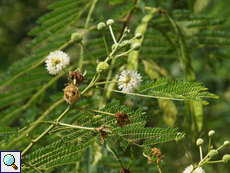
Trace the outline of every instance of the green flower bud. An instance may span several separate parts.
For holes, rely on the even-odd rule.
[[[204,144],[204,140],[200,138],[198,140],[197,138],[196,145],[199,146],[200,146]]]
[[[134,43],[132,47],[132,49],[137,51],[140,50],[141,46],[141,44],[139,43]]]
[[[223,144],[224,146],[228,146],[230,143],[229,141],[225,141]]]
[[[180,142],[184,140],[185,136],[183,136],[185,135],[181,136],[181,133],[177,133],[177,135],[175,139],[176,142]]]
[[[75,43],[80,43],[83,39],[81,34],[76,32],[77,33],[73,33],[71,36],[71,40]]]
[[[114,22],[114,20],[113,19],[109,19],[107,22],[107,24],[108,26],[113,24]]]
[[[227,163],[230,159],[230,155],[228,154],[227,154],[223,156],[222,159],[223,163]]]
[[[215,159],[219,154],[217,150],[213,149],[208,153],[208,156],[213,159]]]
[[[100,22],[97,26],[97,28],[98,30],[103,32],[106,28],[106,26],[104,22]]]
[[[97,65],[97,69],[96,69],[98,73],[105,73],[109,68],[109,64],[105,62],[101,62]]]
[[[215,133],[215,132],[216,131],[213,130],[209,131],[208,135],[209,137],[213,137]]]
[[[129,29],[126,27],[124,31],[124,34],[127,35],[130,33],[130,29]]]
[[[135,36],[136,39],[141,39],[142,38],[142,34],[141,33],[137,33]]]

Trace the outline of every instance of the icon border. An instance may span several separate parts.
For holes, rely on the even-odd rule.
[[[0,173],[21,173],[21,151],[4,151],[0,151],[0,155],[1,157],[1,153],[4,152],[15,153],[13,152],[18,153],[19,152],[20,154],[20,165],[19,166],[17,165],[19,168],[20,166],[20,172],[1,172],[2,163],[3,164],[4,164],[1,160],[0,167]]]

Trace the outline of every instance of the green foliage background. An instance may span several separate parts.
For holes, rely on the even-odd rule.
[[[161,8],[168,11],[180,28],[192,63],[187,63],[180,59],[177,51],[170,42],[170,38],[175,39],[175,45],[180,45],[180,40],[176,39],[175,29],[165,17],[155,14],[149,22],[139,60],[138,72],[142,74],[144,80],[150,81],[161,76],[172,76],[172,79],[201,82],[210,92],[219,96],[218,100],[208,99],[209,105],[204,106],[200,109],[195,109],[197,115],[196,120],[186,117],[186,102],[137,97],[133,96],[126,96],[116,93],[110,93],[111,97],[108,102],[114,99],[121,100],[121,104],[126,104],[135,110],[142,108],[148,115],[153,116],[146,126],[166,128],[170,126],[186,132],[186,138],[185,143],[192,155],[194,161],[199,162],[198,149],[195,145],[195,141],[199,136],[204,139],[207,147],[208,141],[207,134],[209,130],[216,130],[216,135],[213,141],[214,147],[218,147],[226,140],[230,140],[230,134],[228,128],[230,124],[230,75],[229,71],[230,67],[229,51],[230,37],[228,32],[230,27],[229,12],[229,2],[222,0],[202,0],[198,1],[182,0],[147,1],[140,1],[139,5],[144,4],[151,7]],[[7,0],[0,0],[0,7],[0,33],[0,49],[1,57],[0,70],[1,76],[0,99],[0,127],[11,127],[12,133],[5,129],[10,135],[18,135],[18,129],[27,126],[38,119],[51,105],[62,97],[63,83],[67,83],[66,78],[61,76],[55,83],[51,83],[37,99],[28,104],[28,102],[39,89],[53,78],[47,73],[43,65],[10,82],[12,88],[3,87],[7,82],[33,62],[37,61],[69,40],[71,34],[75,31],[83,32],[88,10],[83,8],[90,0],[79,1],[79,5],[66,7],[80,12],[60,23],[63,27],[67,24],[71,24],[59,31],[51,28],[50,32],[41,32],[45,25],[54,24],[58,20],[65,17],[44,22],[52,15],[51,10],[57,8],[58,4],[49,5],[57,0],[42,0],[38,1],[26,0],[21,1]],[[127,25],[133,34],[137,27],[143,24],[141,20],[148,12],[143,10],[133,10],[130,19],[124,23],[119,19],[134,6],[133,1],[124,1],[115,0],[107,1],[97,1],[94,14],[90,21],[90,27],[112,18],[116,21],[113,28],[118,37],[124,25]],[[190,164],[181,145],[174,142],[157,144],[164,156],[162,165],[164,172],[180,172]],[[93,29],[84,41],[94,56],[98,59],[102,60],[106,54],[103,44],[103,39],[98,31]],[[102,149],[103,157],[96,166],[95,172],[117,172],[121,169],[119,163],[106,149]],[[134,165],[131,172],[143,172],[158,171],[154,164],[147,164],[147,159],[142,156],[142,152],[134,146]],[[83,158],[76,154],[74,158],[63,158],[62,163],[67,159],[80,160],[80,172],[91,172],[94,152],[92,146],[84,152]],[[93,109],[99,108],[95,105],[100,99],[100,91],[95,89],[95,93],[88,93],[77,105]],[[229,164],[213,164],[202,167],[208,172],[218,172],[227,173],[230,168]],[[58,134],[45,138],[33,147],[33,151],[50,144],[59,138]],[[52,111],[45,120],[52,121],[68,106],[62,102],[57,108]],[[76,164],[71,162],[70,166],[61,166],[53,168],[48,172],[70,172],[75,170]],[[77,63],[80,53],[78,48],[73,46],[64,49]],[[8,150],[24,150],[30,141],[24,137],[15,145]],[[125,153],[117,146],[118,153],[122,161],[128,165],[130,153],[127,149]],[[48,126],[40,125],[30,133],[31,138],[43,132]],[[94,66],[85,62],[87,67],[87,78],[92,78]],[[75,114],[74,110],[68,114],[65,121],[70,123]],[[125,63],[124,58],[116,62],[117,67]],[[229,147],[221,151],[220,155],[224,153],[230,153]],[[58,33],[49,40],[49,35],[53,31]],[[112,40],[107,32],[108,43],[112,45]],[[37,21],[44,24],[36,24],[36,19],[45,14],[47,14]],[[62,7],[57,13],[65,11],[72,12]],[[29,106],[18,110],[25,104]],[[77,15],[82,15],[78,20]],[[203,152],[208,152],[206,147]],[[128,59],[135,55],[131,54]],[[86,56],[86,61],[90,58]],[[185,63],[185,67],[180,65]],[[4,115],[8,115],[6,119]],[[48,4],[50,9],[47,9]]]

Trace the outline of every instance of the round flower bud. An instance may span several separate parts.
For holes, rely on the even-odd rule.
[[[111,25],[115,22],[114,21],[113,19],[109,19],[107,22],[107,25]]]
[[[228,154],[227,154],[223,156],[222,159],[223,163],[227,163],[230,159],[230,155]]]
[[[197,138],[196,145],[199,146],[200,146],[204,144],[204,140],[200,138],[198,140]]]
[[[225,141],[223,144],[224,146],[228,146],[230,143],[229,141]]]
[[[219,154],[217,150],[213,149],[208,153],[208,156],[213,159],[217,157]]]
[[[208,135],[209,137],[213,137],[215,133],[215,132],[216,131],[213,130],[209,131]]]
[[[81,34],[79,33],[73,33],[71,36],[71,40],[75,43],[80,43],[83,39]]]
[[[137,33],[135,36],[136,39],[141,39],[142,38],[142,34],[141,33]]]
[[[134,43],[132,47],[132,49],[137,51],[141,48],[141,44],[139,43]]]
[[[100,31],[104,31],[106,28],[106,26],[104,22],[100,22],[97,26],[97,29]]]
[[[96,69],[98,73],[105,73],[109,68],[109,64],[105,62],[101,62],[97,65],[97,69]]]

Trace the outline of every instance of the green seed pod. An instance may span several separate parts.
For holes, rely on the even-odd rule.
[[[137,51],[140,50],[141,46],[141,44],[139,43],[134,43],[132,47],[132,49]]]
[[[142,34],[141,33],[137,33],[135,36],[136,39],[141,39],[142,38]]]
[[[228,146],[230,143],[229,141],[225,141],[223,144],[224,146]]]
[[[80,43],[83,39],[82,35],[81,34],[76,32],[75,34],[74,32],[71,36],[71,40],[75,43]]]
[[[213,137],[215,133],[215,132],[216,131],[213,130],[209,131],[208,135],[209,137]]]
[[[208,153],[208,156],[213,159],[215,159],[219,154],[217,150],[213,149]]]
[[[230,159],[230,155],[228,154],[227,154],[223,156],[222,159],[223,163],[227,163]]]
[[[104,22],[100,22],[97,26],[97,29],[102,32],[105,31],[106,27],[105,23]]]
[[[113,24],[114,22],[114,20],[113,19],[109,19],[107,22],[107,24],[108,26]]]
[[[197,138],[196,145],[199,146],[200,146],[204,144],[204,140],[200,138],[198,140]]]
[[[96,115],[92,117],[94,118],[92,119],[99,119],[103,117],[100,115]]]
[[[102,74],[106,72],[109,68],[109,64],[105,62],[101,62],[97,65],[97,69],[96,69],[98,73],[102,73]]]

